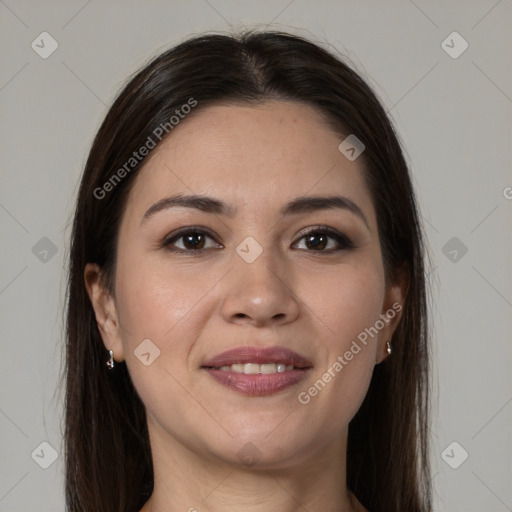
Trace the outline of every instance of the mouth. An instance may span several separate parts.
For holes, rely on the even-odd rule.
[[[219,368],[211,367],[214,369],[225,371],[229,371],[237,373],[242,373],[246,375],[265,374],[269,374],[282,373],[286,371],[290,371],[298,368],[291,364],[277,363],[266,363],[260,364],[252,362],[247,363],[237,363],[230,365],[224,365]]]
[[[294,385],[303,380],[313,365],[309,360],[297,353],[283,347],[260,348],[256,347],[241,347],[224,352],[205,362],[200,369],[206,370],[211,377],[220,384],[240,393],[251,396],[262,396],[272,394]]]

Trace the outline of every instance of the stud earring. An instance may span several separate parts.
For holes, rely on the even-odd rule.
[[[114,367],[113,351],[111,350],[109,350],[109,354],[110,358],[109,359],[106,363],[107,366],[111,371]]]
[[[388,355],[390,355],[392,351],[391,348],[390,341],[387,341],[386,343],[387,347],[387,351]]]

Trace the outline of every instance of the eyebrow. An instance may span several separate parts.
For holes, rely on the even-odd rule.
[[[145,213],[142,219],[141,224],[147,219],[159,212],[173,208],[193,208],[207,213],[223,215],[233,218],[236,213],[236,207],[229,205],[218,199],[201,195],[188,195],[176,194],[176,195],[164,198],[152,205]],[[349,211],[359,217],[370,230],[368,222],[361,208],[354,202],[348,198],[343,196],[321,196],[305,196],[297,198],[284,205],[280,212],[281,216],[284,216],[303,213],[309,213],[322,210],[337,209],[341,209]]]

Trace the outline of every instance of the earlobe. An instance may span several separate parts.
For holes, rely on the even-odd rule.
[[[101,267],[94,263],[87,263],[84,270],[84,280],[86,289],[95,314],[97,325],[104,344],[107,351],[113,350],[115,359],[118,362],[123,360],[124,356],[116,307],[114,300],[103,281]]]
[[[381,317],[385,324],[379,335],[378,351],[376,355],[376,365],[392,355],[393,348],[393,343],[392,338],[401,320],[409,283],[407,267],[404,264],[397,272],[393,281],[389,283],[384,302]]]

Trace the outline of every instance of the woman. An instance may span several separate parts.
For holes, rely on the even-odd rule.
[[[285,33],[253,32],[236,36],[204,35],[192,38],[156,57],[129,81],[111,107],[93,143],[80,186],[71,241],[67,320],[66,451],[66,492],[68,511],[255,511],[360,511],[427,512],[432,510],[428,453],[429,372],[427,311],[422,230],[410,177],[393,127],[368,84],[338,58],[310,41]]]

